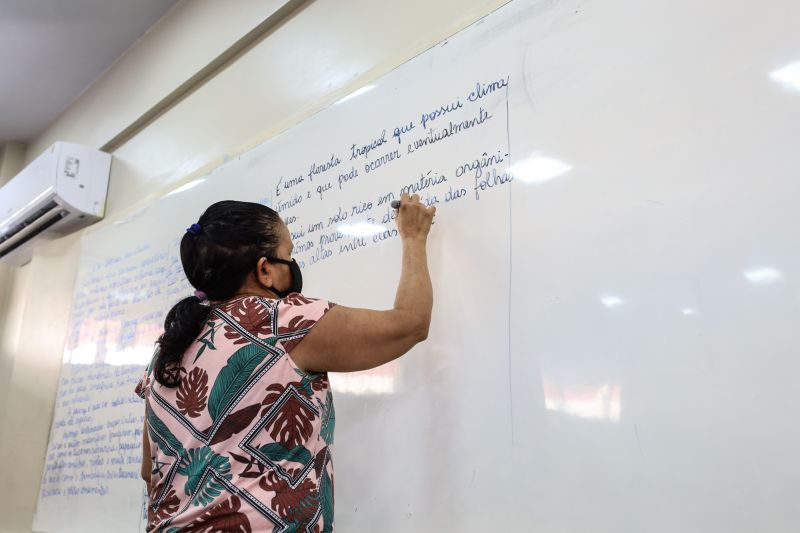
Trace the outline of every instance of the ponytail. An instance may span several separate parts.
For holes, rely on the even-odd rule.
[[[177,387],[181,379],[181,364],[184,353],[198,337],[210,315],[211,307],[202,303],[198,297],[190,296],[178,302],[167,314],[164,325],[164,332],[157,341],[158,349],[154,370],[154,376],[157,382],[167,387]]]

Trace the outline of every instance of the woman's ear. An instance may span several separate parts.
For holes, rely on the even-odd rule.
[[[272,266],[269,263],[265,257],[261,257],[257,262],[256,273],[257,281],[262,285],[267,288],[272,288],[273,285],[273,281],[270,270]]]

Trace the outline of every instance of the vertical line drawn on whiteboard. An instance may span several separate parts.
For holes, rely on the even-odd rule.
[[[535,107],[535,102],[532,88],[528,78],[527,64],[528,54],[531,46],[530,44],[525,47],[523,54],[522,65],[522,81],[525,94],[529,103],[531,107]]]
[[[509,199],[508,204],[508,230],[509,234],[508,277],[508,320],[507,324],[508,332],[508,380],[509,392],[511,444],[514,446],[514,414],[512,372],[511,333],[511,323],[512,281],[512,264],[513,256],[512,249],[513,245],[512,224],[512,187],[509,185],[508,190]],[[507,154],[506,171],[511,174],[512,160],[512,154],[510,140],[509,90],[510,79],[510,75],[506,77],[509,81],[506,85],[505,90],[506,120],[507,146]]]

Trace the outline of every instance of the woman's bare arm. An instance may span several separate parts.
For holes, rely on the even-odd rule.
[[[432,313],[432,285],[428,269],[426,248],[427,238],[435,211],[435,207],[426,208],[419,200],[418,196],[403,195],[397,219],[397,223],[403,246],[402,268],[393,309],[382,311],[336,306],[324,315],[292,352],[291,357],[300,368],[312,372],[335,371],[343,372],[369,369],[381,365],[402,355],[427,337]]]

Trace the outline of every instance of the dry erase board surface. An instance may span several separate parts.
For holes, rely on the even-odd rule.
[[[516,1],[312,118],[132,215],[87,235],[35,528],[40,531],[137,531],[142,527],[143,485],[137,478],[143,407],[131,392],[170,304],[189,293],[176,253],[181,234],[212,201],[231,198],[261,201],[277,209],[290,226],[309,295],[353,306],[390,308],[399,274],[400,247],[387,201],[408,190],[439,208],[428,246],[436,305],[430,338],[402,359],[366,373],[332,375],[336,412],[336,520],[340,531],[778,532],[799,530],[800,430],[797,421],[800,326],[800,211],[796,207],[800,186],[800,32],[800,5],[794,2],[753,3],[615,0],[610,2]]]

